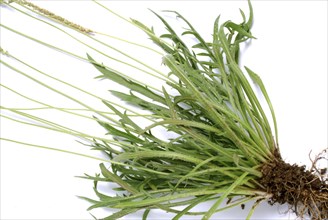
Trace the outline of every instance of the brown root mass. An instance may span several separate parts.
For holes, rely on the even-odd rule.
[[[315,164],[319,158],[317,157],[313,164],[311,170],[306,170],[305,166],[291,165],[282,160],[279,152],[277,152],[273,161],[262,166],[261,171],[263,175],[259,182],[265,187],[266,192],[272,195],[268,203],[272,205],[276,203],[283,204],[287,203],[296,214],[298,216],[302,218],[309,216],[313,220],[328,220],[328,179],[324,177],[324,173],[328,170],[324,169],[319,171],[315,166]]]

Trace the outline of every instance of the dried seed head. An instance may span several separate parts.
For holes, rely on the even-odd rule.
[[[25,0],[11,0],[14,2],[23,6],[29,7],[31,9],[47,17],[67,26],[84,33],[89,34],[93,33],[94,31],[72,22],[47,10],[40,7],[32,3]]]

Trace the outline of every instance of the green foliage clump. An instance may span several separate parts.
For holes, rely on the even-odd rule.
[[[164,51],[163,64],[170,70],[168,76],[176,81],[168,80],[160,93],[142,84],[126,79],[114,71],[101,65],[88,55],[88,59],[101,73],[100,78],[109,79],[130,89],[130,94],[111,90],[112,94],[129,104],[151,112],[153,123],[145,128],[135,122],[126,114],[104,100],[104,102],[119,118],[118,128],[102,121],[98,121],[118,142],[118,146],[112,147],[109,143],[96,141],[93,147],[106,153],[111,160],[120,164],[111,163],[110,169],[101,163],[101,176],[85,177],[95,180],[95,191],[101,201],[88,200],[95,204],[89,208],[106,207],[116,208],[120,210],[108,218],[114,219],[139,210],[145,209],[145,219],[150,209],[160,209],[177,214],[174,219],[178,219],[183,215],[200,215],[207,219],[220,210],[220,206],[225,199],[237,196],[242,197],[223,209],[237,205],[253,199],[263,199],[266,195],[257,180],[263,175],[258,169],[270,159],[277,150],[277,142],[270,127],[269,121],[253,89],[239,65],[240,44],[253,38],[250,30],[253,18],[252,7],[249,3],[250,15],[247,21],[242,11],[243,22],[239,24],[229,21],[219,24],[219,16],[214,22],[212,42],[206,42],[188,21],[178,12],[171,11],[189,27],[182,35],[190,35],[199,41],[190,48],[163,17],[153,12],[162,22],[169,33],[157,37],[153,29],[136,20],[131,21],[148,34],[151,40]],[[118,191],[124,191],[124,194],[112,197],[99,193],[96,186],[99,181],[114,182],[119,185]],[[248,74],[261,90],[270,108],[277,135],[275,117],[271,104],[261,79],[251,69],[244,67]],[[176,137],[168,139],[159,138],[151,131],[159,126],[165,128],[167,132],[173,132]],[[199,204],[211,200],[215,200],[214,205],[205,212],[194,212],[190,210]],[[179,210],[174,207],[185,206],[184,210]],[[162,39],[169,39],[170,44]]]

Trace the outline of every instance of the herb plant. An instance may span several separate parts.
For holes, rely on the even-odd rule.
[[[167,30],[165,34],[158,36],[153,29],[134,19],[129,19],[130,23],[145,32],[151,41],[161,49],[163,65],[168,69],[167,74],[158,76],[164,82],[162,88],[155,88],[142,82],[124,75],[119,71],[103,64],[101,60],[88,53],[84,59],[99,71],[98,79],[110,80],[126,88],[128,92],[110,90],[111,94],[128,104],[131,108],[140,109],[135,111],[104,99],[101,100],[112,116],[89,106],[78,100],[73,100],[94,114],[92,119],[104,129],[111,138],[98,138],[90,136],[15,109],[2,108],[40,123],[44,128],[71,134],[83,138],[92,149],[100,151],[106,156],[105,162],[100,164],[100,173],[96,175],[85,174],[82,178],[94,181],[94,190],[99,199],[82,198],[92,203],[89,210],[97,208],[113,208],[118,211],[103,219],[117,219],[140,210],[144,210],[143,219],[147,218],[152,209],[159,209],[175,214],[174,220],[178,219],[185,215],[193,215],[200,219],[210,219],[214,213],[251,201],[255,201],[246,219],[250,219],[257,205],[263,201],[282,204],[288,203],[293,211],[300,217],[309,216],[313,219],[328,219],[328,180],[325,175],[328,170],[317,168],[317,162],[324,158],[324,152],[316,157],[310,170],[306,170],[304,166],[291,165],[283,161],[279,149],[277,120],[268,94],[260,77],[249,67],[242,68],[239,63],[241,45],[255,38],[251,32],[253,13],[251,3],[248,1],[249,9],[248,17],[240,10],[243,20],[240,24],[229,21],[221,22],[219,16],[214,22],[211,42],[205,41],[188,20],[176,11],[165,11],[177,17],[187,27],[181,35],[158,13],[153,12]],[[54,20],[96,40],[93,30],[78,25],[26,1],[13,1],[19,5]],[[99,182],[111,182],[117,184],[115,197],[98,190]],[[211,207],[202,211],[192,211],[196,206],[210,200],[214,201]],[[261,103],[251,84],[256,83],[266,103]],[[190,46],[183,40],[183,36],[191,37],[198,42]],[[73,99],[68,95],[62,93],[31,77],[31,79],[68,98]],[[68,112],[69,110],[37,102],[48,108]],[[155,132],[160,127],[165,134],[170,134],[171,138],[162,137]],[[24,64],[8,52],[1,49],[2,53]],[[111,11],[99,2],[94,2],[106,10]],[[262,106],[267,105],[269,112],[269,117]],[[5,62],[0,62],[7,67],[14,68]],[[10,27],[0,24],[4,28],[14,31]],[[13,8],[13,3],[3,3]],[[121,51],[124,56],[130,56]],[[7,116],[1,116],[14,120]]]

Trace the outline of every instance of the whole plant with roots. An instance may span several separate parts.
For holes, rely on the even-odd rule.
[[[290,208],[301,218],[308,216],[312,219],[328,220],[328,185],[327,170],[317,168],[317,161],[325,159],[326,149],[312,161],[312,167],[308,170],[303,166],[289,164],[283,161],[279,150],[277,125],[274,110],[261,78],[249,68],[239,66],[240,45],[254,38],[250,30],[253,22],[253,10],[249,1],[249,18],[241,11],[243,21],[238,24],[231,21],[220,23],[218,16],[213,25],[212,41],[206,42],[188,21],[178,12],[170,11],[188,27],[180,36],[164,18],[153,12],[156,17],[161,20],[168,32],[158,37],[154,30],[132,18],[130,22],[145,32],[153,43],[163,50],[164,55],[161,61],[169,70],[162,88],[156,91],[148,86],[123,76],[117,71],[105,66],[88,54],[88,61],[101,73],[98,78],[111,80],[129,89],[129,93],[110,91],[115,96],[129,104],[152,113],[141,117],[151,123],[146,128],[139,124],[125,111],[103,99],[103,103],[120,119],[112,121],[95,118],[115,142],[107,142],[103,140],[94,140],[91,148],[104,152],[111,162],[110,164],[100,163],[101,173],[94,176],[88,175],[82,177],[94,181],[94,190],[99,200],[82,197],[92,203],[91,209],[105,207],[119,210],[105,219],[116,219],[144,209],[144,220],[152,209],[159,209],[176,214],[174,220],[186,215],[201,216],[202,219],[210,219],[214,213],[255,200],[254,205],[246,219],[250,218],[260,201],[267,201],[271,204],[289,204]],[[97,186],[99,182],[112,182],[118,184],[116,196],[109,196],[98,190]],[[243,70],[259,88],[270,110],[270,117],[268,117]],[[169,133],[174,133],[176,137],[169,139],[157,137],[151,130],[162,127]],[[212,199],[214,204],[205,211],[192,211],[195,206]],[[62,23],[61,18],[48,13],[30,3],[27,7],[52,17]],[[182,39],[187,34],[198,41],[190,48]],[[78,31],[88,30],[83,34],[91,34],[92,30],[83,28]],[[79,25],[71,28],[80,29]],[[273,124],[273,130],[270,125],[271,120]]]

